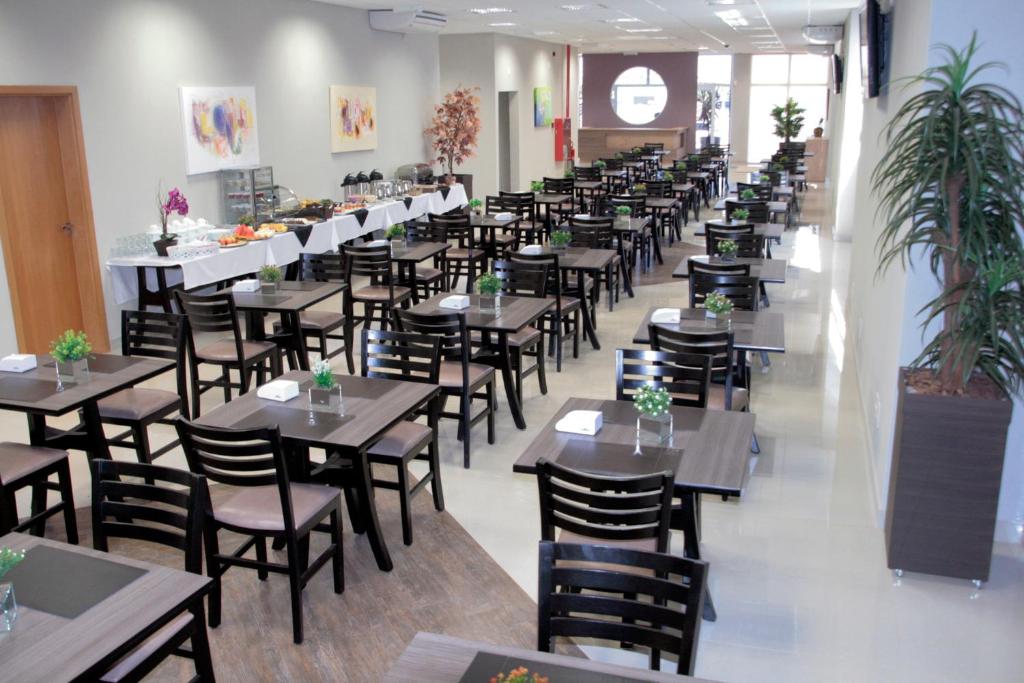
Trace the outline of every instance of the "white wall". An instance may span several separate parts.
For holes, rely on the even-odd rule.
[[[924,344],[916,311],[937,292],[937,285],[926,264],[918,261],[920,267],[907,273],[894,266],[884,278],[874,279],[877,257],[875,247],[880,225],[873,212],[877,202],[870,189],[869,176],[884,150],[878,137],[884,125],[906,99],[918,90],[894,91],[864,102],[859,165],[856,178],[855,204],[844,209],[837,222],[853,219],[853,258],[851,266],[850,319],[854,331],[859,383],[869,436],[878,509],[881,517],[886,499],[893,435],[897,369],[917,356]],[[942,61],[941,54],[928,47],[945,42],[959,49],[966,45],[976,29],[983,45],[976,63],[992,60],[1007,62],[1008,70],[988,72],[986,79],[1003,85],[1019,97],[1024,97],[1024,50],[1020,50],[1018,30],[1024,23],[1024,5],[1014,0],[983,0],[973,3],[969,15],[964,12],[962,3],[951,0],[898,0],[894,3],[893,66],[892,78],[915,74]],[[999,541],[1021,542],[1024,519],[1024,400],[1018,395],[1009,432],[996,535]]]
[[[406,36],[369,30],[366,12],[303,0],[90,0],[86,2],[38,0],[0,3],[0,84],[73,84],[79,89],[100,260],[104,260],[118,235],[140,231],[158,220],[153,204],[157,185],[179,186],[190,201],[193,215],[221,220],[217,173],[186,177],[178,88],[184,85],[255,85],[261,162],[274,167],[276,181],[307,197],[338,196],[340,181],[346,172],[379,168],[387,175],[398,165],[430,158],[423,133],[439,91],[437,36]],[[331,155],[329,148],[328,86],[332,84],[377,86],[380,141],[378,150]],[[0,271],[0,325],[11,331],[6,276]],[[107,277],[107,315],[112,337],[117,336],[118,314],[110,296]],[[0,354],[14,350],[14,332],[0,335]]]
[[[853,210],[857,189],[857,170],[860,157],[860,138],[864,108],[859,46],[860,36],[858,13],[853,11],[846,22],[843,40],[839,48],[844,70],[841,94],[833,96],[830,112],[829,130],[832,148],[829,164],[829,177],[837,219],[834,223],[833,232],[834,239],[846,242],[852,240],[854,224]]]
[[[732,66],[730,140],[730,148],[735,162],[746,163],[748,156],[748,136],[750,116],[751,54],[735,54],[733,58]]]

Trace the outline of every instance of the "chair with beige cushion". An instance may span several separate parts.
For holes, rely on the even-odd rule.
[[[231,488],[230,493],[217,497],[207,511],[205,533],[207,574],[217,581],[232,565],[256,569],[260,580],[266,580],[268,572],[283,573],[289,576],[294,642],[299,645],[303,639],[302,592],[313,575],[331,560],[334,592],[340,594],[344,588],[343,578],[340,494],[336,488],[317,484],[291,482],[278,426],[242,430],[211,428],[181,420],[176,425],[190,471]],[[247,537],[233,552],[220,553],[217,534],[221,529]],[[310,533],[315,530],[329,532],[330,542],[315,559],[309,560]],[[283,541],[287,554],[287,562],[283,564],[267,561],[266,539]],[[211,627],[219,626],[221,611],[219,582],[210,597],[209,620]],[[255,549],[256,560],[244,556],[251,548]]]
[[[463,441],[464,467],[470,468],[472,427],[483,419],[487,419],[487,436],[489,445],[494,443],[495,372],[493,368],[483,364],[471,362],[471,341],[466,325],[464,313],[440,313],[422,314],[404,310],[398,312],[398,322],[402,331],[437,336],[441,339],[441,362],[437,378],[442,390],[442,409],[438,416],[458,420],[459,424],[458,438]],[[444,412],[443,403],[448,397],[458,397],[461,409],[457,412]],[[472,406],[475,399],[483,400],[484,407],[474,416]]]
[[[466,213],[448,214],[436,214],[430,213],[427,218],[430,225],[444,228],[447,240],[456,242],[446,253],[444,264],[448,281],[447,291],[454,291],[461,276],[465,275],[467,280],[466,291],[471,293],[477,276],[487,271],[487,252],[485,246],[479,243],[475,235],[475,229],[471,224],[471,217]]]
[[[537,373],[541,394],[547,394],[543,335],[540,330],[531,326],[507,336],[511,357],[517,396],[522,396],[522,382],[524,377],[535,372]],[[531,263],[497,260],[492,265],[493,272],[501,282],[501,291],[502,295],[545,298],[548,266],[544,263]],[[527,358],[532,358],[534,362],[527,367],[526,363]]]
[[[564,342],[571,337],[573,358],[578,358],[579,352],[581,300],[577,297],[567,295],[559,265],[558,255],[553,253],[524,254],[519,252],[511,259],[515,263],[547,264],[547,283],[545,287],[546,296],[556,305],[546,312],[542,321],[542,331],[546,324],[549,338],[548,354],[556,357],[556,372],[561,372]]]
[[[2,442],[0,446],[0,536],[13,531],[20,532],[29,531],[42,537],[46,518],[63,512],[68,543],[78,544],[78,535],[74,509],[74,503],[67,451],[31,446],[10,442]],[[31,514],[25,521],[19,522],[16,498],[17,490],[32,486]],[[61,501],[47,508],[47,495],[50,490],[59,491]],[[57,475],[57,483],[49,480],[52,475]]]
[[[236,387],[241,395],[247,393],[251,385],[250,373],[256,372],[256,385],[262,384],[268,367],[271,376],[280,375],[281,355],[279,347],[268,341],[243,340],[232,292],[228,291],[207,295],[190,294],[179,290],[175,292],[181,309],[188,318],[187,348],[189,360],[191,399],[192,403],[191,418],[199,417],[201,411],[200,400],[201,394],[216,387],[223,389],[225,403],[230,402],[232,389]],[[200,379],[199,373],[202,364],[214,365],[220,369],[221,377],[211,380]],[[198,345],[196,334],[221,334],[230,333],[231,337],[208,344]],[[230,375],[231,370],[238,372],[239,382],[233,382]]]
[[[380,329],[387,329],[395,310],[398,306],[407,307],[412,299],[412,290],[408,287],[396,284],[397,277],[393,271],[389,246],[354,246],[342,244],[338,247],[345,260],[345,276],[348,287],[344,296],[344,311],[346,319],[346,338],[354,339],[354,326],[362,322],[367,329],[375,322],[380,323]],[[357,319],[354,311],[356,302],[364,307],[364,315]],[[361,283],[352,281],[355,276],[369,281],[357,287]]]
[[[151,388],[131,387],[99,400],[98,408],[102,423],[128,427],[128,431],[107,438],[109,445],[134,449],[138,462],[147,463],[179,446],[175,440],[155,450],[151,450],[147,428],[154,423],[169,425],[174,423],[172,417],[179,413],[187,418],[189,414],[185,356],[187,324],[185,316],[172,313],[122,310],[121,329],[122,355],[174,360],[175,392]]]

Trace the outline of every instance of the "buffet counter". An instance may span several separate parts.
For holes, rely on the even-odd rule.
[[[240,247],[220,248],[216,253],[185,259],[149,255],[109,258],[105,265],[110,274],[115,302],[120,305],[139,298],[139,282],[144,280],[149,291],[179,285],[190,290],[256,272],[264,265],[285,265],[298,261],[302,253],[323,253],[335,250],[340,243],[386,228],[393,224],[415,219],[430,213],[443,213],[466,205],[468,200],[464,187],[456,183],[445,195],[441,190],[401,200],[381,201],[367,206],[365,216],[355,213],[341,214],[312,226],[304,244],[293,230],[268,239],[249,242]]]

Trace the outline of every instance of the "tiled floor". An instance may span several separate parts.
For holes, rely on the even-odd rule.
[[[811,189],[803,199],[803,227],[787,233],[775,256],[790,260],[786,285],[768,285],[773,308],[786,314],[787,353],[774,356],[768,373],[755,375],[752,402],[763,451],[744,497],[727,503],[705,496],[702,552],[711,565],[711,585],[719,615],[717,623],[703,623],[696,674],[721,681],[1024,681],[1018,644],[1024,632],[1024,552],[1018,547],[998,546],[990,582],[978,592],[969,583],[911,574],[897,581],[885,567],[882,530],[877,527],[852,360],[844,320],[850,246],[831,242],[823,191]],[[623,299],[612,315],[602,307],[598,319],[602,351],[584,346],[579,359],[568,360],[561,375],[549,370],[549,394],[541,396],[534,376],[526,380],[524,410],[529,429],[516,430],[502,401],[498,418],[497,444],[488,447],[482,423],[474,432],[473,470],[463,470],[453,423],[441,426],[447,510],[530,595],[536,592],[537,494],[534,479],[511,473],[512,464],[567,396],[608,397],[614,392],[613,349],[627,346],[646,308],[655,304],[685,304],[686,284],[678,282],[637,288],[635,299]],[[645,659],[623,650],[587,647],[590,656],[645,666]],[[0,414],[0,427],[10,439],[27,439],[21,416]],[[84,467],[75,467],[81,505],[89,477]],[[178,454],[169,454],[161,462],[183,464]]]

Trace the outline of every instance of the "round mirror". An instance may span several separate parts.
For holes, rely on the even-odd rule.
[[[623,71],[613,83],[610,96],[612,107],[618,117],[629,124],[640,125],[652,122],[662,113],[667,101],[668,92],[663,79],[658,72],[647,67],[637,66]]]

